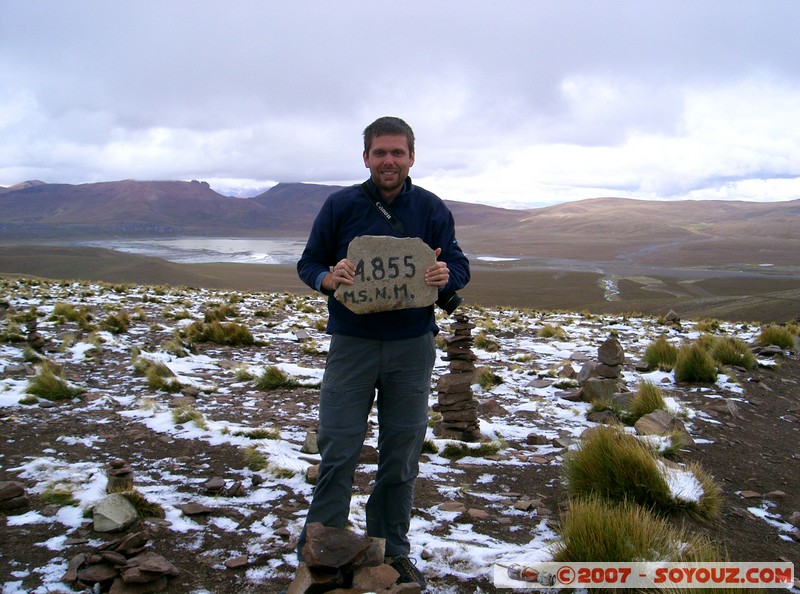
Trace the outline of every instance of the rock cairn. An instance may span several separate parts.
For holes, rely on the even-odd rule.
[[[107,479],[106,492],[111,493],[126,491],[133,491],[134,477],[132,468],[125,460],[119,459],[115,459],[106,468]]]
[[[19,510],[21,511],[29,506],[30,502],[23,484],[15,481],[4,481],[0,483],[0,512],[7,513]]]
[[[622,368],[625,361],[625,355],[623,347],[617,338],[612,336],[602,343],[598,349],[598,361],[586,361],[578,375],[578,381],[581,387],[582,399],[587,402],[591,402],[595,400],[602,400],[611,401],[614,394],[620,391]]]
[[[395,584],[399,576],[398,572],[385,562],[385,543],[383,539],[358,535],[348,530],[326,527],[319,523],[310,523],[307,528],[307,540],[302,550],[304,561],[299,565],[294,579],[288,588],[287,594],[314,594],[328,592],[350,592],[357,593],[366,592],[390,594],[414,594],[422,592],[418,584]]]
[[[441,413],[443,419],[434,426],[434,434],[439,437],[467,441],[478,441],[481,437],[478,419],[478,402],[473,396],[471,386],[474,381],[476,356],[471,349],[473,342],[471,331],[475,326],[464,313],[457,313],[453,315],[455,320],[451,325],[452,335],[445,338],[447,359],[449,363],[449,373],[441,377],[437,385],[438,403],[432,407],[434,411]]]
[[[38,330],[38,321],[34,318],[25,323],[27,332],[26,341],[31,348],[38,352],[42,352],[46,345],[46,341],[43,335]]]
[[[66,573],[62,576],[61,581],[81,589],[88,587],[96,591],[110,592],[112,594],[138,594],[164,592],[168,590],[170,577],[178,576],[179,571],[173,564],[163,557],[147,550],[149,535],[147,531],[140,531],[107,543],[88,553],[78,554],[70,560]]]
[[[634,394],[625,390],[622,378],[622,367],[625,362],[624,348],[616,337],[610,337],[598,347],[597,361],[586,361],[578,376],[581,387],[581,400],[588,402],[599,400],[613,403],[623,410],[629,410]],[[675,415],[665,410],[657,410],[638,419],[634,425],[637,435],[668,435],[679,434],[682,446],[691,446],[695,443],[682,421]],[[606,411],[592,412],[587,416],[590,421],[607,424],[620,421],[614,412]]]

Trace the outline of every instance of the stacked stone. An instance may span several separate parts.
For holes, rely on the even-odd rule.
[[[83,590],[88,586],[94,591],[111,592],[115,594],[133,594],[152,593],[168,591],[170,577],[178,576],[179,570],[164,557],[147,550],[149,534],[145,531],[130,534],[125,537],[105,544],[90,552],[77,555],[70,560],[66,573],[62,576],[61,581]]]
[[[598,349],[598,363],[596,370],[599,376],[615,380],[621,377],[622,367],[625,362],[625,354],[622,346],[618,339],[614,337],[609,337]]]
[[[106,469],[107,478],[106,493],[113,493],[133,490],[134,477],[132,467],[122,459],[118,459],[111,462]]]
[[[478,402],[473,396],[471,386],[474,381],[476,356],[471,349],[473,341],[471,330],[475,327],[464,313],[456,313],[451,328],[453,334],[445,339],[449,373],[441,377],[437,385],[438,403],[433,406],[434,411],[441,413],[443,419],[434,426],[434,434],[439,437],[467,441],[477,441],[481,438],[478,419]]]
[[[625,354],[622,346],[618,339],[612,336],[602,343],[598,349],[598,362],[587,361],[578,375],[578,379],[581,386],[583,400],[590,402],[597,400],[611,400],[620,389],[620,380],[625,359]]]
[[[401,594],[420,594],[421,590],[420,585],[415,583],[395,584],[400,574],[385,561],[385,540],[378,538],[358,535],[350,530],[326,527],[319,523],[310,523],[307,527],[307,541],[302,550],[304,561],[299,565],[294,579],[286,590],[287,594],[316,594],[324,592],[337,592]]]

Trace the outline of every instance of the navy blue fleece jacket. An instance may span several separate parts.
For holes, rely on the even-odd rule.
[[[355,238],[364,235],[386,235],[399,236],[386,219],[363,194],[359,184],[336,192],[327,198],[313,224],[307,244],[297,266],[299,277],[311,288],[319,290],[321,278],[340,260],[346,257],[349,243]],[[457,243],[453,216],[442,200],[432,193],[412,184],[408,177],[402,192],[394,199],[389,207],[394,216],[401,221],[405,229],[404,237],[419,237],[432,249],[443,248],[438,260],[448,263],[449,282],[439,293],[451,293],[464,287],[470,279],[469,262]],[[383,340],[397,340],[417,337],[429,332],[439,332],[434,320],[434,306],[355,315],[330,294],[328,300],[329,319],[327,333]]]

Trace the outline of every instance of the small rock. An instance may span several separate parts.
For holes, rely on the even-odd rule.
[[[739,495],[746,499],[759,498],[763,497],[761,493],[750,490],[742,490],[744,491],[740,491]]]
[[[213,477],[205,482],[203,486],[206,491],[210,493],[218,493],[223,490],[225,486],[225,482],[223,478],[219,477]]]
[[[95,506],[93,512],[93,527],[96,532],[117,532],[126,529],[140,519],[137,511],[128,499],[119,493],[112,493]]]
[[[438,507],[441,511],[463,513],[467,510],[463,503],[454,501],[449,501],[439,505]]]
[[[225,561],[225,566],[229,569],[238,569],[244,567],[246,567],[249,563],[248,557],[245,554],[240,556],[234,557]]]
[[[467,510],[467,515],[475,519],[487,519],[491,516],[486,510],[471,508]]]
[[[192,502],[184,505],[176,506],[187,516],[194,516],[198,515],[209,514],[213,512],[213,508],[207,506],[196,502]]]
[[[319,452],[317,440],[317,432],[308,431],[306,435],[301,451],[302,453],[311,454],[318,454]]]

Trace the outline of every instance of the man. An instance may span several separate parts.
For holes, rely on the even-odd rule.
[[[417,236],[433,249],[438,261],[424,272],[426,285],[437,287],[440,295],[449,295],[465,286],[470,278],[469,263],[456,241],[453,216],[438,196],[412,184],[409,173],[415,158],[413,130],[401,119],[383,116],[365,128],[363,162],[370,171],[367,192],[380,201],[402,225],[401,233],[358,185],[338,191],[327,198],[314,223],[305,249],[297,265],[299,277],[309,286],[329,296],[327,331],[332,337],[321,388],[318,439],[321,461],[319,477],[305,524],[320,521],[324,526],[343,528],[347,524],[354,474],[366,433],[368,417],[377,393],[379,462],[374,487],[366,505],[367,533],[386,540],[387,561],[401,574],[398,583],[418,582],[424,590],[426,581],[408,557],[410,547],[408,533],[418,463],[427,429],[428,399],[435,356],[434,335],[439,331],[434,320],[434,306],[361,314],[353,313],[332,296],[339,284],[352,285],[357,266],[346,258],[349,242],[361,235]],[[297,550],[301,553],[307,533],[303,528]]]

